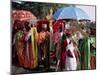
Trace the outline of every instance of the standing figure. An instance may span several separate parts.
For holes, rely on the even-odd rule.
[[[25,43],[24,54],[24,67],[26,68],[30,68],[30,46],[29,48],[31,41],[29,43],[30,33],[31,32],[29,32],[31,28],[30,29],[29,25],[30,24],[24,26],[25,39]]]
[[[66,35],[64,34],[62,38],[61,49],[62,47],[61,52],[61,59],[60,60],[61,70],[64,70],[65,66],[66,54],[66,45],[67,47]]]
[[[61,52],[62,48],[61,43],[62,45],[62,37],[63,35],[62,26],[59,26],[59,28],[58,32],[56,32],[57,35],[55,36],[58,36],[58,40],[56,44],[56,52],[57,64],[56,71],[58,71],[62,68],[60,68],[60,64],[61,60],[60,62],[61,56]]]
[[[43,64],[46,69],[49,69],[49,48],[50,38],[49,34],[50,34],[48,30],[47,29],[47,24],[43,24],[42,26],[42,30],[39,34],[38,40],[39,54],[39,64],[42,65]]]
[[[15,48],[17,53],[19,65],[22,66],[24,65],[24,53],[23,55],[24,49],[24,35],[23,28],[20,24],[18,27],[18,30],[16,34],[15,35]]]
[[[77,61],[79,53],[77,49],[77,47],[71,36],[71,34],[67,34],[66,43],[67,43],[66,48],[66,55],[65,66],[65,70],[77,70],[77,63],[78,65]]]
[[[28,68],[32,69],[37,67],[38,65],[38,56],[37,43],[38,34],[37,33],[36,27],[32,25],[30,28],[30,29],[27,34],[26,39],[26,51],[25,49],[26,53],[26,58],[25,59],[26,63],[25,61],[26,65],[25,63],[26,67],[28,66]]]

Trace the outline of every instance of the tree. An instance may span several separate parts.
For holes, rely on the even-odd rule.
[[[22,1],[20,4],[15,2],[12,2],[12,9],[26,10],[27,10],[33,13],[37,18],[41,19],[46,17],[46,15],[50,14],[50,9],[54,10],[53,11],[53,13],[59,8],[71,6],[69,4],[65,4],[51,3],[44,3],[40,2],[42,3],[38,2],[30,2]],[[74,6],[76,5],[71,5]]]

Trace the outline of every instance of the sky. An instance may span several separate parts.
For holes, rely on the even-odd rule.
[[[91,6],[81,5],[76,5],[76,7],[80,8],[85,11],[88,15],[90,17],[91,21],[95,21],[96,17],[96,13],[95,8],[96,10],[95,6]]]

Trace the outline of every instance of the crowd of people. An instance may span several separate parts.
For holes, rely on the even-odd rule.
[[[61,71],[78,70],[91,69],[95,69],[95,67],[96,61],[94,56],[91,60],[91,50],[95,52],[95,38],[91,38],[90,35],[90,31],[84,27],[79,26],[80,24],[84,24],[83,23],[75,20],[68,21],[64,20],[52,21],[54,20],[47,21],[49,20],[43,21],[36,21],[35,23],[31,23],[27,21],[25,21],[15,20],[12,26],[12,62],[13,64],[24,68],[33,69],[41,67],[44,67],[44,69],[49,71],[50,68],[52,68],[52,66],[55,66],[55,71]],[[90,47],[91,45],[92,47],[92,48]]]

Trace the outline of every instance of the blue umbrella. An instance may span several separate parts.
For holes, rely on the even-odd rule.
[[[82,10],[82,9],[75,7],[64,7],[59,9],[54,13],[53,18],[57,20],[62,19],[71,19],[84,20],[90,20],[90,19],[87,13]]]

